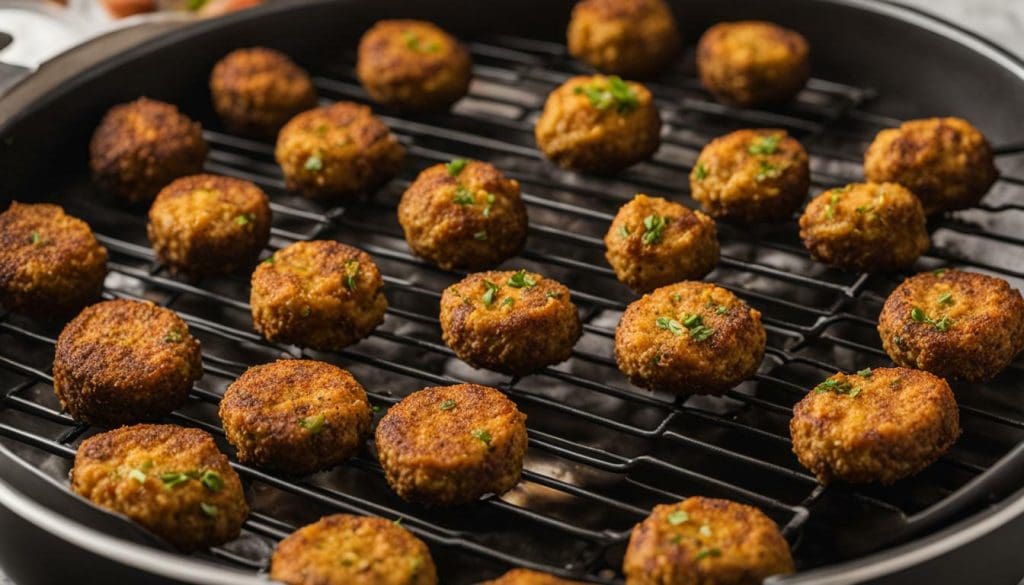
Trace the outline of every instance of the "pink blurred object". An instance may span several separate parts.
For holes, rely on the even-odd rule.
[[[123,18],[138,14],[160,11],[183,11],[192,12],[203,18],[213,17],[256,6],[261,4],[263,0],[100,0],[108,13],[114,18]]]

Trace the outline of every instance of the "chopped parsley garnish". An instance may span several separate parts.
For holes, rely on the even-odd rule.
[[[528,274],[525,269],[521,269],[514,274],[507,282],[508,285],[515,288],[529,288],[535,286],[536,282],[533,277]]]
[[[698,163],[694,169],[694,174],[695,178],[699,181],[703,181],[707,177],[708,173],[707,167],[702,163]]]
[[[948,316],[944,316],[937,320],[932,320],[931,323],[936,330],[940,332],[947,332],[954,322]]]
[[[702,319],[700,315],[694,314],[684,318],[683,325],[689,329],[691,329],[702,324]]]
[[[241,226],[245,226],[250,224],[254,221],[255,217],[253,214],[242,214],[235,217],[235,223]]]
[[[618,233],[621,238],[627,238],[630,236],[631,232],[627,225],[624,224],[619,227]]]
[[[683,510],[675,510],[666,517],[670,525],[679,525],[684,523],[689,520],[689,516],[687,512]]]
[[[473,239],[480,241],[485,241],[489,238],[486,230],[481,230],[473,234]]]
[[[381,411],[381,407],[378,405],[372,405],[371,407],[372,411],[376,413]]]
[[[350,260],[345,263],[345,281],[346,285],[349,290],[356,290],[358,282],[357,279],[360,266],[359,262],[355,260]]]
[[[183,336],[181,332],[177,329],[170,329],[164,338],[164,343],[178,343],[183,340]]]
[[[625,114],[637,108],[639,101],[635,92],[627,83],[617,76],[608,76],[607,85],[603,86],[597,83],[576,86],[573,93],[586,95],[591,105],[599,110],[606,110],[615,105],[620,114]]]
[[[207,516],[213,518],[218,516],[219,510],[215,505],[204,502],[200,502],[200,507],[203,514]]]
[[[490,433],[485,429],[475,429],[471,431],[471,436],[489,446],[491,445],[492,437]]]
[[[918,307],[913,307],[910,314],[912,320],[919,323],[926,323],[932,325],[938,332],[946,332],[953,324],[952,319],[945,315],[938,319],[931,318],[923,310]]]
[[[781,169],[778,167],[765,160],[759,160],[759,168],[757,173],[754,178],[758,182],[762,182],[767,179],[776,178],[781,175]]]
[[[322,414],[318,414],[305,417],[299,420],[299,425],[310,432],[311,435],[316,435],[323,431],[325,420],[325,416]]]
[[[486,289],[482,297],[485,306],[490,307],[493,305],[496,296],[499,290],[499,286],[485,279],[483,283]]]
[[[545,293],[546,298],[553,299],[559,299],[560,297],[560,293],[552,291],[549,291]]]
[[[146,474],[140,469],[132,469],[128,474],[130,478],[140,483],[145,483],[146,479]]]
[[[445,165],[448,175],[454,177],[458,176],[467,165],[469,161],[464,158],[457,158],[459,159],[454,159]]]
[[[682,334],[684,328],[677,320],[666,317],[658,317],[656,320],[656,326],[660,329],[667,330],[678,336]]]
[[[872,368],[868,367],[857,371],[857,375],[863,378],[869,378],[871,377],[873,373]]]
[[[819,384],[814,388],[814,392],[821,394],[829,392],[854,397],[860,393],[860,389],[853,386],[849,381],[830,378]]]
[[[159,479],[163,482],[166,489],[171,489],[188,481],[190,477],[188,474],[180,472],[164,472],[159,475]]]
[[[219,473],[211,470],[205,470],[200,477],[200,481],[205,487],[211,491],[216,492],[220,491],[224,485],[223,479]]]
[[[417,53],[434,53],[439,51],[441,47],[436,41],[431,41],[425,44],[423,44],[419,36],[411,31],[406,31],[402,33],[402,37],[407,47]]]
[[[461,206],[471,205],[475,203],[475,198],[470,190],[466,187],[462,185],[458,185],[453,196],[453,202]]]
[[[769,135],[767,136],[759,136],[752,141],[748,148],[748,152],[753,155],[767,155],[774,154],[782,137],[778,135]]]
[[[303,317],[309,317],[311,314],[311,309],[308,305],[303,307],[300,311],[300,315]]]
[[[268,264],[274,264],[275,260],[273,253],[272,255],[266,258],[263,262],[263,263]]]
[[[947,268],[940,268],[933,270],[933,274],[938,278],[942,278],[944,275],[948,270]]]
[[[507,306],[511,307],[514,303],[514,299],[511,297],[507,297],[502,301],[501,305],[503,306]]]
[[[452,399],[446,399],[440,403],[440,409],[443,411],[453,410],[456,406],[456,401]]]
[[[835,209],[839,201],[840,197],[840,191],[836,190],[832,190],[830,193],[830,197],[828,205],[826,207],[825,214],[828,219],[833,219],[834,217]]]
[[[938,305],[950,305],[954,302],[952,297],[952,293],[947,291],[947,292],[941,294],[938,298]]]
[[[723,315],[729,313],[730,309],[724,305],[718,305],[715,310],[715,313],[719,315]]]
[[[304,165],[304,168],[306,171],[315,172],[322,170],[323,166],[323,162],[320,153],[314,153],[307,158]]]
[[[660,317],[656,319],[656,326],[661,329],[667,330],[678,336],[683,334],[684,329],[688,330],[692,339],[696,341],[703,341],[714,335],[715,329],[704,325],[701,315],[694,314],[686,316],[681,323],[673,319],[666,317]]]
[[[494,194],[490,192],[487,192],[485,198],[485,204],[484,208],[482,212],[483,217],[487,218],[490,216],[491,210],[496,198]]]
[[[701,325],[700,325],[691,329],[690,328],[691,338],[697,341],[703,341],[707,339],[713,335],[716,329]]]
[[[643,243],[647,245],[657,244],[661,239],[664,231],[668,224],[668,219],[658,215],[654,214],[645,217],[643,223],[645,230],[642,239]]]
[[[38,246],[43,244],[44,240],[38,231],[33,231],[30,236],[30,240],[31,244]]]
[[[721,550],[717,548],[708,548],[700,551],[694,556],[695,560],[700,560],[709,557],[717,557],[721,556]]]
[[[913,307],[911,311],[911,318],[916,322],[923,322],[926,318],[924,311],[918,307]]]

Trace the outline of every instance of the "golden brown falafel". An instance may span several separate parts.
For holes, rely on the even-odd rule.
[[[568,50],[572,56],[585,62],[603,73],[616,74],[632,78],[645,78],[655,75],[665,68],[679,51],[681,42],[677,24],[670,8],[663,0],[584,0],[574,5],[567,33]]]
[[[442,506],[449,506],[470,503],[489,493],[501,494],[513,488],[519,481],[527,444],[526,418],[504,394],[492,388],[474,384],[461,384],[452,386],[428,388],[412,393],[390,409],[378,424],[375,438],[378,455],[388,483],[406,501]]]
[[[944,380],[926,372],[904,368],[869,368],[854,374],[837,373],[813,389],[795,406],[790,428],[794,452],[802,464],[815,474],[822,484],[840,481],[851,483],[881,482],[886,485],[915,474],[932,463],[950,448],[960,434],[958,408],[951,390]]]
[[[441,298],[440,321],[444,341],[466,363],[476,368],[483,368],[514,375],[523,375],[568,359],[576,342],[582,334],[582,327],[576,306],[571,301],[569,289],[557,282],[532,272],[521,271],[494,271],[471,274],[445,289]]]
[[[878,330],[885,350],[896,364],[926,370],[944,378],[983,381],[990,380],[1003,370],[1024,347],[1024,298],[1003,279],[954,269],[942,269],[910,277],[897,287],[887,299],[879,317]]]
[[[387,305],[380,271],[370,256],[362,251],[337,241],[322,241],[296,242],[280,250],[259,265],[252,275],[250,304],[255,329],[269,341],[291,344],[322,350],[339,350],[369,335],[383,320]]]
[[[702,497],[691,497],[676,504],[656,506],[648,517],[633,529],[623,564],[627,585],[757,585],[771,575],[792,573],[795,569],[789,547],[774,521],[756,508],[727,500]]]
[[[806,198],[810,184],[809,158],[802,145],[783,130],[773,129],[744,129],[716,138],[702,150],[689,177],[692,197],[701,204],[703,210],[714,217],[746,222],[769,221],[789,218],[800,206]]]
[[[79,447],[70,477],[72,490],[95,504],[126,516],[185,552],[225,543],[237,537],[249,512],[241,482],[226,456],[219,451],[212,437],[204,431],[172,425],[141,424],[123,427],[87,438]]]
[[[727,290],[709,283],[697,282],[682,282],[657,289],[628,306],[616,330],[615,339],[615,354],[619,369],[635,384],[645,388],[683,394],[721,394],[755,374],[762,361],[765,349],[766,333],[761,323],[761,314]]]
[[[90,163],[93,179],[101,188],[131,203],[152,200],[159,190],[175,178],[200,173],[209,148],[202,136],[202,127],[183,114],[173,105],[145,98],[140,98],[135,101],[115,106],[108,111],[95,131],[90,142]]]
[[[468,50],[455,38],[432,23],[418,20],[380,20],[364,34],[359,43],[356,72],[361,84],[374,101],[392,107],[416,111],[445,108],[467,94],[472,74],[472,62]]]
[[[748,106],[786,101],[792,98],[804,87],[810,75],[809,46],[805,38],[798,33],[769,22],[759,21],[720,22],[707,30],[700,38],[697,49],[697,66],[700,79],[705,88],[721,101],[741,106]]]
[[[966,208],[976,205],[998,177],[991,148],[983,135],[967,121],[959,118],[947,117],[907,121],[896,128],[881,130],[865,153],[864,174],[869,181],[900,183],[919,197],[927,214]]]
[[[660,144],[661,119],[650,92],[641,84],[625,81],[615,76],[608,77],[597,75],[573,77],[554,90],[548,97],[542,113],[535,126],[535,138],[539,149],[549,158],[560,166],[576,170],[611,173],[647,159],[656,152]]]
[[[196,276],[231,272],[254,264],[270,236],[271,212],[266,194],[252,182],[236,178],[202,174],[176,179],[160,191],[149,211],[147,233],[158,259],[174,271]]]
[[[98,303],[88,307],[65,326],[57,340],[53,365],[53,387],[64,409],[77,420],[110,427],[159,417],[169,413],[184,403],[193,384],[203,373],[199,342],[192,337],[185,322],[172,311],[148,302],[118,299]]]
[[[213,68],[209,82],[213,106],[226,127],[233,132],[264,137],[273,136],[292,117],[317,105],[317,94],[308,73],[292,61],[287,55],[272,49],[260,47],[233,50],[220,60]]]
[[[809,203],[799,221],[801,239],[813,258],[818,261],[848,270],[863,271],[892,271],[909,266],[930,247],[924,211],[919,200],[908,190],[896,183],[858,183],[822,192]]]
[[[23,204],[13,201],[9,208],[0,215],[0,303],[9,310],[37,316],[51,315],[66,316],[99,299],[106,273],[107,250],[97,242],[88,224],[72,216],[66,215],[60,206],[48,204]]]
[[[548,574],[520,568],[511,570],[496,579],[485,582],[480,585],[584,585],[580,582],[562,579]]]
[[[271,561],[270,578],[288,585],[437,585],[436,568],[427,545],[397,523],[380,518],[337,514],[322,518],[317,522],[298,529],[278,544]]]
[[[714,220],[700,212],[695,212],[680,204],[661,198],[637,194],[633,200],[621,207],[613,220],[605,237],[606,258],[614,270],[618,279],[636,292],[646,292],[678,281],[702,278],[714,269],[721,255]]]
[[[520,195],[519,182],[505,177],[495,166],[483,162],[455,159],[449,163],[436,165],[423,170],[404,193],[398,208],[398,218],[410,247],[414,253],[445,269],[458,268],[478,269],[495,265],[517,254],[523,247],[527,234],[527,212]]]
[[[237,449],[239,461],[293,474],[305,474],[330,468],[350,458],[360,450],[370,431],[372,415],[365,390],[348,371],[324,362],[296,359],[286,359],[250,368],[229,386],[220,404],[219,414],[228,440]]]
[[[373,114],[369,107],[349,102],[339,102],[332,105],[309,110],[294,117],[280,130],[275,147],[275,158],[282,169],[287,187],[311,198],[324,198],[332,196],[347,196],[373,190],[389,180],[398,173],[405,158],[405,149],[382,120]]]

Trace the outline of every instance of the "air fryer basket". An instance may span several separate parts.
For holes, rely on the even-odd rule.
[[[603,259],[602,237],[617,207],[640,191],[691,204],[686,177],[699,150],[710,138],[741,127],[784,127],[801,140],[812,155],[813,192],[859,179],[862,150],[878,130],[910,117],[955,114],[976,122],[998,148],[1002,178],[980,207],[950,214],[929,224],[934,247],[914,269],[965,266],[1024,285],[1024,216],[1021,142],[1024,69],[1018,61],[955,28],[893,5],[834,0],[693,0],[673,3],[691,49],[677,68],[650,84],[665,122],[664,143],[655,158],[610,179],[565,172],[546,162],[533,145],[532,126],[548,91],[583,67],[566,56],[562,38],[571,2],[538,0],[481,4],[472,0],[327,0],[262,8],[176,32],[105,60],[13,110],[0,101],[0,192],[6,200],[53,201],[89,222],[112,256],[105,296],[149,299],[179,312],[203,344],[205,375],[195,386],[190,402],[166,421],[207,429],[228,452],[215,410],[225,387],[248,366],[286,356],[309,356],[350,368],[381,411],[423,386],[474,380],[504,389],[528,416],[530,443],[522,485],[508,494],[452,511],[403,504],[386,486],[371,449],[332,471],[300,479],[280,477],[237,463],[253,512],[239,540],[189,558],[175,556],[134,526],[84,503],[65,491],[71,459],[81,440],[99,431],[61,413],[49,382],[53,343],[61,326],[0,314],[0,515],[0,556],[20,583],[45,583],[86,570],[97,580],[246,583],[265,568],[276,539],[328,512],[354,512],[398,519],[430,544],[445,583],[474,583],[516,565],[598,582],[621,582],[620,561],[630,530],[656,504],[698,494],[729,498],[758,506],[778,522],[793,547],[801,573],[777,582],[847,582],[884,576],[897,583],[921,578],[906,568],[924,563],[926,574],[951,577],[968,565],[978,583],[1020,576],[1024,562],[1012,549],[1024,530],[1021,490],[1024,486],[1024,406],[1020,360],[989,385],[955,384],[965,433],[950,453],[920,475],[887,488],[820,487],[791,455],[787,427],[792,405],[814,384],[833,373],[889,364],[873,328],[882,301],[905,274],[851,274],[812,263],[797,239],[795,221],[741,228],[719,223],[724,258],[710,278],[763,311],[769,347],[759,375],[720,398],[678,399],[633,388],[616,370],[612,353],[613,328],[632,294],[617,282]],[[321,353],[265,343],[250,327],[247,274],[188,282],[156,265],[145,235],[145,208],[125,208],[89,184],[85,153],[89,135],[108,106],[141,95],[171,101],[202,122],[211,148],[206,170],[250,179],[269,192],[274,213],[271,249],[313,238],[336,239],[365,249],[383,269],[390,306],[386,321],[369,339],[341,353]],[[371,197],[328,204],[309,202],[286,192],[269,144],[229,135],[210,110],[206,79],[212,64],[230,49],[258,44],[284,49],[310,70],[323,101],[368,99],[352,75],[357,37],[376,19],[400,16],[432,19],[469,41],[475,63],[472,93],[448,113],[412,117],[377,109],[410,150],[403,174]],[[535,269],[568,285],[585,321],[584,334],[570,362],[516,379],[469,369],[441,342],[437,319],[439,291],[462,276],[427,266],[409,253],[393,212],[402,191],[421,168],[459,156],[489,160],[521,182],[531,217],[527,250],[505,266]],[[814,78],[796,103],[772,110],[740,110],[716,104],[695,81],[691,44],[713,21],[763,17],[801,31],[812,41]],[[6,103],[34,94],[31,78]]]

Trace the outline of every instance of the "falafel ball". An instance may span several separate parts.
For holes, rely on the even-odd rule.
[[[501,494],[513,488],[519,482],[527,443],[526,418],[504,394],[492,388],[474,384],[460,384],[451,386],[426,388],[411,394],[389,409],[377,426],[375,438],[378,455],[388,483],[397,494],[407,501],[442,506],[472,503],[487,493]]]
[[[605,173],[613,173],[651,157],[657,150],[660,144],[661,119],[650,92],[642,84],[624,81],[616,76],[574,76],[554,90],[548,97],[542,113],[535,125],[535,138],[539,149],[550,159],[560,166],[569,169]]]
[[[252,266],[269,240],[271,223],[271,212],[266,194],[254,184],[242,179],[206,174],[179,178],[161,190],[150,209],[147,233],[158,259],[173,271],[196,276],[232,272],[244,267]]]
[[[623,563],[626,585],[755,585],[772,575],[793,573],[795,568],[789,548],[776,523],[757,508],[728,500],[702,497],[690,497],[679,503],[655,506],[650,515],[633,529]]]
[[[905,368],[868,368],[853,374],[837,373],[818,385],[795,406],[790,425],[793,450],[800,462],[812,472],[824,486],[834,481],[854,483],[879,482],[886,485],[915,474],[932,463],[948,450],[960,435],[958,407],[951,389],[945,380],[927,372]]]
[[[685,280],[702,278],[714,269],[720,257],[720,249],[714,220],[699,211],[695,212],[680,204],[638,193],[633,200],[621,207],[613,220],[605,237],[606,258],[614,270],[618,279],[636,292],[648,292],[658,287]]]
[[[252,275],[250,304],[255,329],[269,341],[296,345],[326,351],[343,349],[369,335],[383,320],[387,305],[380,271],[370,256],[361,250],[338,242],[321,240],[295,243],[280,250],[259,265]]]
[[[746,222],[769,221],[787,219],[797,211],[807,196],[810,184],[809,157],[801,144],[781,129],[742,129],[714,139],[701,152],[689,176],[692,197],[713,217]]]
[[[1003,279],[949,268],[911,276],[897,287],[885,302],[879,318],[878,329],[884,349],[897,365],[926,370],[944,378],[977,381],[989,381],[1007,367],[1024,346],[1024,298]]]
[[[105,432],[86,439],[78,449],[70,476],[72,490],[99,506],[124,515],[185,552],[225,543],[237,537],[249,511],[240,479],[209,434],[201,430],[173,425],[139,424]]]
[[[766,21],[721,22],[711,27],[703,34],[698,43],[696,61],[700,79],[704,87],[720,101],[744,107],[786,101],[797,95],[810,77],[809,46],[805,38],[799,33]]]
[[[523,375],[569,359],[576,342],[582,334],[582,326],[577,309],[571,300],[569,289],[556,281],[525,270],[515,271],[493,271],[471,274],[443,291],[440,306],[440,323],[444,341],[463,361],[475,368],[484,368],[511,375]]]
[[[213,106],[226,127],[233,132],[264,137],[273,136],[289,119],[302,112],[317,106],[317,94],[308,73],[292,61],[287,55],[272,49],[260,47],[233,50],[220,60],[213,68],[209,82]]]
[[[437,585],[436,568],[427,545],[398,523],[380,518],[337,514],[321,518],[316,522],[298,529],[279,543],[271,559],[270,579],[292,585]]]
[[[469,52],[458,40],[431,22],[416,20],[381,20],[374,24],[361,38],[358,48],[356,74],[363,87],[374,101],[387,106],[406,110],[419,111],[446,108],[467,94],[472,74],[472,63]]]
[[[671,10],[664,0],[583,0],[574,6],[567,33],[568,50],[571,55],[604,73],[616,74],[632,78],[644,78],[654,76],[664,69],[679,52],[681,40],[677,25]]]
[[[157,418],[166,415],[183,404],[193,383],[201,377],[203,372],[199,342],[193,338],[186,323],[172,311],[146,301],[117,299],[90,305],[65,326],[57,340],[53,365],[53,388],[64,409],[76,420],[109,427]]]
[[[0,303],[9,310],[36,316],[56,315],[61,316],[72,314],[86,305],[99,299],[106,273],[107,250],[97,242],[89,226],[84,221],[66,214],[60,206],[49,204],[24,204],[14,201],[0,216]]]
[[[405,149],[383,121],[373,114],[369,107],[350,102],[339,102],[332,105],[309,110],[294,117],[280,130],[275,147],[275,158],[282,169],[287,187],[313,199],[334,196],[348,196],[373,190],[398,174],[405,157]]]
[[[918,198],[901,185],[893,183],[856,183],[822,192],[809,203],[799,221],[801,238],[805,246],[815,260],[847,270],[870,272],[895,270],[909,266],[930,247],[930,242],[923,208]]]
[[[297,359],[285,359],[250,368],[228,387],[220,404],[219,414],[228,440],[236,448],[239,461],[291,474],[306,474],[330,468],[352,457],[359,451],[369,434],[372,416],[365,390],[349,372],[330,364],[318,361]]]
[[[527,234],[527,212],[520,195],[520,185],[516,180],[507,178],[494,166],[484,162],[456,159],[446,164],[438,164],[423,170],[404,193],[398,208],[398,218],[410,247],[415,254],[444,269],[459,268],[477,269],[496,265],[518,253],[524,245]]]
[[[583,585],[582,582],[566,580],[544,573],[521,568],[511,570],[496,579],[485,582],[481,585]]]
[[[201,173],[208,150],[200,125],[178,111],[174,105],[142,97],[132,102],[115,106],[108,111],[95,131],[90,142],[90,163],[93,179],[101,188],[131,203],[150,202],[160,189],[176,178]]]
[[[966,208],[976,205],[998,177],[992,150],[983,134],[966,120],[953,117],[913,120],[905,122],[899,127],[880,131],[866,152],[864,162],[865,175],[869,181],[900,183],[920,198],[927,214]]]
[[[761,321],[761,313],[725,289],[710,283],[696,282],[681,282],[657,289],[629,305],[623,315],[615,333],[615,354],[619,369],[637,386],[680,394],[721,394],[755,374],[763,359],[767,335]]]

